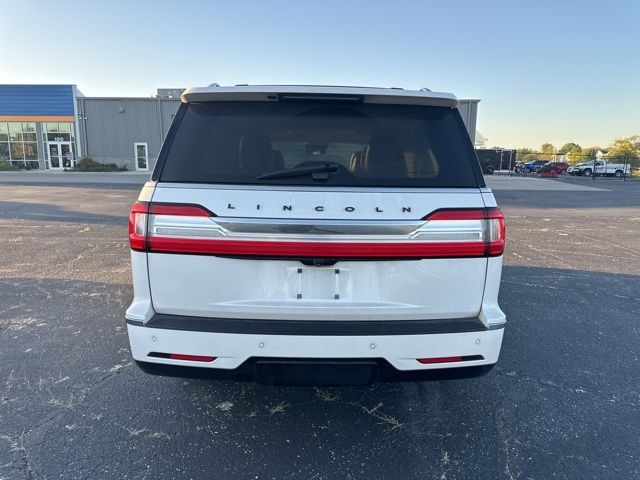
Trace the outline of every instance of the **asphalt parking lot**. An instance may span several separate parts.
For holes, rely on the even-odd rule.
[[[274,387],[145,376],[131,361],[123,316],[132,296],[126,234],[127,213],[139,189],[140,177],[87,177],[88,184],[72,176],[49,178],[2,175],[0,185],[0,479],[72,478],[317,479],[433,479],[640,479],[640,182],[577,179],[489,178],[508,221],[508,240],[500,299],[509,321],[499,364],[488,376],[470,380],[347,388]]]

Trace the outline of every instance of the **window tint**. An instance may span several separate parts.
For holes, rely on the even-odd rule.
[[[450,187],[477,187],[477,160],[456,108],[356,103],[300,102],[275,101],[271,102],[218,102],[194,103],[182,107],[186,110],[168,151],[159,181],[178,182],[329,186]],[[310,168],[331,170],[323,174],[298,172]],[[285,175],[268,175],[286,170]]]

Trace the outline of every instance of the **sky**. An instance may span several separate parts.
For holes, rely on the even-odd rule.
[[[451,92],[460,98],[479,98],[478,129],[491,146],[537,148],[544,142],[607,146],[616,138],[640,134],[640,0],[473,1],[461,0],[376,2],[355,0],[287,1],[179,1],[113,0],[100,2],[61,0],[0,0],[0,43],[3,47],[0,83],[46,83],[75,84],[85,96],[152,96],[158,87],[183,87],[213,84],[322,84],[420,88]]]

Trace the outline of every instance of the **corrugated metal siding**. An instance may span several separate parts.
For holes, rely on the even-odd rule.
[[[0,85],[0,115],[74,115],[74,104],[73,85]]]
[[[478,104],[480,100],[472,99],[467,100],[463,99],[459,100],[458,109],[469,134],[473,145],[475,143],[475,134],[476,130],[477,114]]]
[[[134,160],[134,143],[144,142],[148,143],[149,169],[153,168],[163,142],[175,114],[180,104],[180,100],[165,100],[150,98],[86,98],[78,98],[78,111],[83,155],[105,163],[115,163],[126,166],[131,170],[135,169]]]

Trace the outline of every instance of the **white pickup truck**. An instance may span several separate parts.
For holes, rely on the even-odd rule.
[[[590,176],[594,174],[597,176],[610,176],[621,177],[629,172],[630,167],[629,164],[616,163],[612,163],[602,160],[592,161],[577,164],[571,167],[566,172],[571,175],[586,176]]]

